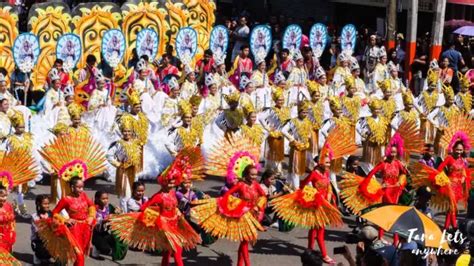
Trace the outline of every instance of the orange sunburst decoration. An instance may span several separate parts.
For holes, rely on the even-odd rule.
[[[16,150],[7,152],[0,152],[0,184],[4,187],[10,189],[16,186],[26,183],[34,178],[40,174],[38,170],[35,162],[29,151],[25,149]]]

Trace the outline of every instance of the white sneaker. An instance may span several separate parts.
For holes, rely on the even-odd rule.
[[[279,226],[278,222],[276,222],[270,225],[271,228],[275,228],[278,229],[279,227]]]
[[[36,255],[34,255],[33,262],[34,265],[40,265],[42,262],[39,258],[38,259]]]

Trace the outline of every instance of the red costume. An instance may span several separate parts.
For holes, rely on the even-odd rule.
[[[0,209],[0,249],[3,249],[9,252],[12,252],[12,248],[16,240],[15,223],[15,217],[12,206],[6,201]]]
[[[318,164],[320,169],[313,170],[309,176],[302,181],[299,188],[296,192],[273,199],[271,202],[278,216],[288,223],[293,224],[310,229],[308,235],[308,248],[313,249],[314,245],[314,240],[316,237],[325,263],[335,263],[332,259],[328,257],[324,242],[325,225],[339,225],[343,223],[338,209],[330,201],[334,202],[334,198],[332,194],[329,176],[329,169],[321,170],[321,166],[326,164],[328,159],[331,163],[336,160],[354,152],[357,148],[353,140],[353,135],[343,127],[338,126],[331,131],[326,140],[320,153],[320,158]],[[307,186],[310,182],[313,186]]]
[[[70,218],[76,221],[74,225],[68,227],[69,230],[80,250],[76,254],[77,257],[74,265],[84,265],[84,255],[87,255],[89,251],[92,234],[93,225],[88,224],[87,218],[95,218],[96,214],[95,215],[96,210],[92,200],[88,198],[86,194],[83,191],[78,197],[68,196],[62,198],[52,212],[53,215],[58,215],[62,210],[66,210]]]
[[[324,199],[328,199],[328,196],[331,191],[331,185],[329,177],[329,171],[325,171],[324,174],[317,170],[313,170],[309,176],[304,179],[300,185],[301,191],[307,184],[311,183],[313,187],[317,189],[320,197]],[[325,228],[324,226],[317,228],[311,228],[308,233],[308,249],[314,249],[314,241],[316,237],[317,239],[318,245],[322,254],[322,257],[326,257],[327,253],[324,240]],[[334,199],[334,195],[332,195],[331,198]],[[336,208],[338,207],[334,205]]]
[[[230,75],[229,79],[238,89],[240,86],[240,78],[244,72],[246,74],[250,77],[252,73],[253,69],[253,63],[251,59],[247,57],[248,58],[242,58],[239,56],[235,59],[233,67],[229,74]]]
[[[211,73],[213,68],[214,63],[214,59],[212,57],[206,64],[204,61],[204,59],[200,59],[196,64],[196,68],[198,71],[199,72],[201,68],[203,68],[203,72],[206,73]]]
[[[281,72],[285,73],[285,71],[288,75],[290,73],[294,65],[293,61],[291,59],[287,59],[287,60],[281,63],[279,67]]]
[[[161,83],[162,82],[163,82],[165,77],[169,75],[174,75],[178,76],[179,75],[179,71],[178,68],[170,64],[169,65],[159,70],[159,73],[156,74],[159,75]]]
[[[157,193],[147,202],[141,207],[140,212],[116,215],[113,215],[110,219],[110,227],[124,242],[130,246],[146,250],[163,250],[162,265],[166,266],[170,265],[170,259],[173,253],[176,265],[182,266],[182,249],[194,248],[201,240],[199,236],[193,229],[186,220],[183,214],[179,211],[177,198],[174,190],[167,191],[162,190]],[[176,157],[174,161],[161,175],[158,180],[162,187],[167,187],[170,180],[174,180],[177,187],[184,178],[193,178],[198,179],[203,176],[204,168],[204,161],[198,147],[183,149]]]
[[[390,162],[388,161],[381,162],[374,168],[371,171],[366,178],[372,178],[376,173],[380,172],[383,179],[383,185],[385,185],[385,188],[383,188],[384,194],[381,202],[392,204],[397,204],[399,197],[403,191],[406,184],[406,177],[407,171],[405,167],[401,161],[395,159]]]
[[[256,243],[258,236],[258,230],[263,231],[264,229],[259,222],[263,216],[266,203],[266,194],[257,182],[240,181],[225,193],[223,197],[200,200],[196,202],[196,206],[191,209],[191,215],[205,231],[219,238],[226,238],[230,240],[240,242],[238,253],[238,265],[250,265],[250,258],[248,252],[248,246],[249,242]],[[219,176],[226,176],[227,180],[242,179],[242,171],[250,165],[254,165],[257,169],[259,168],[258,161],[260,147],[256,147],[251,140],[244,138],[230,140],[225,137],[216,147],[213,151],[208,157],[208,161],[212,162],[213,167],[209,168],[208,174],[213,174]],[[226,147],[225,150],[217,147]]]
[[[443,162],[439,165],[438,170],[440,172],[446,169],[446,173],[449,178],[450,182],[450,186],[454,197],[454,201],[457,202],[461,200],[465,202],[468,196],[470,184],[470,172],[468,168],[468,162],[462,157],[458,157],[456,160],[452,155],[448,155]],[[445,225],[445,229],[448,229],[451,225],[455,228],[457,228],[456,210],[449,210],[446,216]]]

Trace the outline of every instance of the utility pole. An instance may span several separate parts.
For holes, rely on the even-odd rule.
[[[414,60],[416,49],[417,25],[418,16],[417,18],[418,12],[418,0],[412,0],[408,7],[407,24],[406,48],[405,69],[406,77],[410,82],[412,78],[412,74],[410,70],[410,67]]]
[[[389,50],[393,48],[395,48],[395,40],[396,28],[397,4],[397,0],[386,0],[388,1],[387,10],[386,8],[387,26],[386,34],[387,46],[387,50]]]
[[[433,22],[432,33],[433,38],[432,40],[432,44],[430,52],[430,59],[435,59],[433,58],[439,59],[440,54],[442,49],[443,31],[444,27],[445,14],[446,4],[447,0],[435,0],[435,10]]]

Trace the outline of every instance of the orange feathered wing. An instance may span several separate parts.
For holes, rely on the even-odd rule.
[[[397,131],[403,139],[406,156],[408,156],[413,153],[422,153],[424,146],[424,138],[421,134],[415,122],[405,121],[400,124],[400,125]]]
[[[264,231],[264,229],[251,211],[246,211],[241,215],[233,217],[223,214],[220,210],[218,202],[219,198],[212,198],[193,202],[197,205],[191,209],[191,215],[205,231],[215,237],[228,239],[232,241],[248,241],[253,242],[257,240],[258,231]],[[244,204],[241,199],[229,195],[228,202],[229,208],[236,208],[242,203]]]
[[[11,255],[11,253],[6,250],[2,248],[0,248],[0,265],[20,266],[22,265],[16,258]]]
[[[2,184],[13,187],[26,183],[34,178],[39,175],[39,171],[36,165],[35,161],[30,152],[25,149],[12,150],[14,151],[4,152],[5,151],[0,152],[0,172],[8,173],[11,177],[12,184]],[[3,180],[7,176],[0,176],[0,181],[3,182],[8,180]],[[10,181],[7,182],[10,183]]]
[[[316,189],[306,185],[305,188],[296,191],[296,192],[278,197],[274,199],[270,202],[279,217],[289,224],[300,226],[306,228],[320,228],[329,225],[333,225],[337,226],[343,224],[339,210],[328,202],[327,200],[321,197]]]
[[[429,187],[434,194],[431,199],[431,205],[435,208],[441,211],[451,210],[455,210],[457,206],[454,193],[451,187],[451,183],[449,178],[444,171],[440,171],[418,162],[416,162],[411,166],[412,177],[411,175],[412,182],[412,186],[416,189],[424,186]]]
[[[458,115],[453,118],[449,121],[449,127],[444,128],[444,133],[440,140],[440,147],[447,149],[452,139],[456,133],[461,132],[465,133],[468,136],[471,147],[474,147],[474,125],[473,121],[470,116],[465,114],[461,114],[463,115]]]
[[[324,157],[330,156],[331,160],[335,160],[347,155],[353,154],[357,149],[354,139],[354,132],[346,128],[348,127],[337,126],[330,132],[325,141],[324,145],[321,150],[320,155],[320,163],[323,163]]]
[[[58,260],[63,263],[73,262],[76,261],[78,253],[82,252],[80,247],[63,221],[59,216],[53,218],[47,219],[42,219],[36,222],[38,229],[38,233],[46,248],[52,257]]]
[[[159,250],[175,251],[175,244],[187,249],[191,249],[201,242],[199,235],[195,232],[182,215],[178,217],[176,226],[169,226],[166,218],[160,216],[159,210],[151,207],[142,212],[112,215],[109,221],[110,229],[113,232],[126,244],[132,247],[150,251]]]
[[[75,160],[79,160],[85,163],[87,167],[88,175],[86,178],[99,175],[105,171],[106,167],[106,160],[105,153],[102,146],[94,140],[90,134],[70,134],[55,138],[54,140],[42,148],[39,152],[42,156],[51,166],[57,174],[63,166]]]
[[[378,181],[374,178],[365,178],[351,173],[347,173],[342,176],[342,180],[338,183],[341,190],[340,195],[345,205],[356,215],[360,215],[361,211],[373,205],[381,203],[383,194],[382,187]]]

